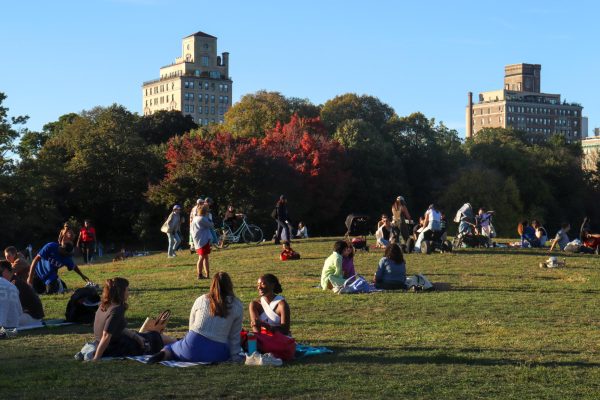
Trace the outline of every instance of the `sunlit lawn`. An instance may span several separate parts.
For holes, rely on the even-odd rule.
[[[211,254],[211,272],[225,270],[232,276],[237,294],[245,304],[255,297],[256,278],[269,271],[279,276],[292,311],[292,330],[297,342],[329,347],[336,353],[293,361],[281,368],[261,368],[227,364],[177,369],[157,365],[149,366],[131,361],[85,363],[74,361],[73,356],[92,335],[91,325],[37,330],[0,342],[0,398],[201,398],[520,398],[600,398],[600,257],[568,255],[566,270],[539,269],[538,264],[549,256],[543,251],[499,249],[464,249],[452,254],[407,255],[408,273],[423,273],[444,290],[428,293],[389,292],[366,295],[335,295],[316,288],[324,258],[330,253],[334,239],[314,239],[293,244],[302,257],[301,261],[278,261],[279,247],[269,244],[254,246],[239,245]],[[167,259],[165,253],[84,267],[84,272],[99,284],[108,277],[123,276],[130,280],[132,292],[128,314],[130,328],[138,328],[145,317],[169,308],[173,313],[168,333],[181,337],[187,330],[189,311],[196,297],[207,291],[209,281],[195,281],[195,256],[181,250],[176,259]],[[381,250],[356,255],[357,272],[370,279],[382,254]],[[69,295],[43,296],[47,318],[62,318]],[[72,288],[84,284],[75,273],[61,275]]]

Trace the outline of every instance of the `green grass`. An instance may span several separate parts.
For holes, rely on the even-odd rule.
[[[597,399],[600,392],[600,258],[596,256],[567,255],[567,269],[554,270],[540,269],[537,264],[549,256],[541,250],[465,249],[451,254],[407,255],[407,273],[423,273],[434,282],[443,284],[444,290],[428,293],[385,292],[367,295],[336,295],[316,288],[324,258],[331,253],[333,240],[316,238],[293,245],[303,255],[300,261],[279,262],[277,245],[237,246],[211,254],[211,272],[223,270],[231,274],[237,294],[245,304],[256,297],[255,283],[261,273],[272,272],[279,276],[292,311],[292,332],[298,342],[332,348],[336,353],[293,361],[280,368],[255,368],[229,364],[181,369],[145,365],[130,361],[82,363],[72,357],[92,335],[90,325],[31,331],[0,343],[0,398],[219,398],[500,398]],[[182,251],[176,259],[167,259],[165,253],[82,268],[96,283],[113,276],[127,276],[132,286],[128,316],[130,328],[138,328],[145,317],[168,308],[174,312],[168,332],[179,337],[187,331],[189,311],[196,297],[208,290],[208,281],[195,281],[195,256]],[[358,272],[370,279],[383,252],[359,253],[355,261]],[[69,295],[43,296],[47,318],[62,318]],[[83,285],[76,274],[66,272],[61,275],[71,288]],[[246,309],[244,325],[248,327]]]

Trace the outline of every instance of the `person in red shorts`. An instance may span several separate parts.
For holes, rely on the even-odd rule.
[[[210,243],[212,238],[211,229],[214,229],[214,224],[210,220],[208,216],[209,210],[208,205],[203,205],[200,210],[199,215],[195,216],[192,223],[192,235],[194,243],[194,247],[199,257],[196,267],[197,271],[197,279],[210,278],[209,265],[209,255],[211,251]]]
[[[95,228],[91,226],[91,220],[84,220],[84,226],[81,228],[77,242],[77,247],[79,247],[82,253],[84,263],[88,264],[91,263],[91,259],[96,247],[96,233]]]

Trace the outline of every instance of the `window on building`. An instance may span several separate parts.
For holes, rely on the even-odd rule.
[[[224,103],[227,104],[228,104],[229,100],[228,96],[224,96]]]
[[[204,89],[207,90],[209,89],[209,84],[208,82],[204,82]]]
[[[210,71],[209,75],[211,79],[212,78],[215,79],[219,79],[220,77],[220,72],[218,71]]]
[[[209,102],[209,95],[207,94],[205,94],[204,102],[207,103]]]
[[[203,112],[203,107],[204,106],[200,105],[198,107],[198,113],[202,114]]]
[[[198,77],[200,76],[201,72],[201,71],[197,69],[194,71],[194,75]]]
[[[201,59],[201,65],[204,66],[209,66],[209,57],[207,56],[202,56]]]
[[[210,97],[211,101],[211,103],[215,103],[215,95],[211,95]]]
[[[194,111],[194,106],[193,104],[189,106],[189,112],[193,113]]]

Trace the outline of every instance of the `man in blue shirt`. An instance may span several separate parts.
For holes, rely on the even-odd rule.
[[[89,278],[85,276],[71,258],[73,251],[73,245],[70,243],[66,243],[62,246],[54,242],[46,244],[39,252],[33,260],[29,272],[27,283],[32,286],[40,294],[47,293],[45,294],[63,293],[65,289],[63,283],[58,277],[58,270],[65,265],[69,271],[74,270],[84,280],[89,283]]]

